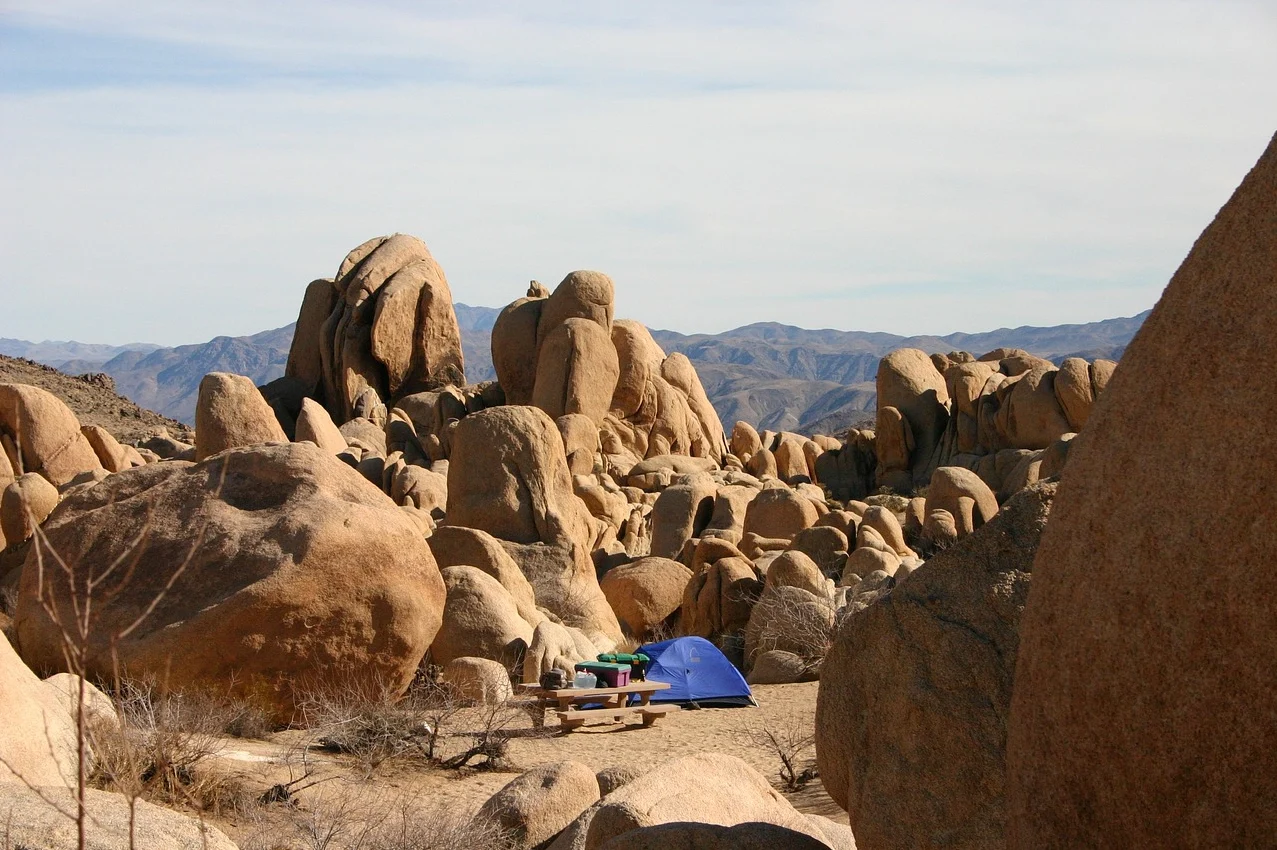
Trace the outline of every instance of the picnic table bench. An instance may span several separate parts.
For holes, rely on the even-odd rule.
[[[654,693],[670,688],[669,682],[640,681],[616,688],[580,688],[544,689],[536,684],[526,684],[519,686],[531,699],[534,721],[543,726],[545,710],[554,710],[562,726],[570,731],[590,721],[621,722],[628,718],[637,716],[645,727],[650,726],[665,714],[679,709],[677,705],[652,705],[650,701]],[[584,705],[601,705],[601,708],[583,709]],[[631,696],[637,696],[637,703],[630,704]]]

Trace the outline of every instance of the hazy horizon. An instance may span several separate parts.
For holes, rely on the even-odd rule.
[[[400,231],[422,237],[445,269],[456,301],[501,306],[522,295],[530,278],[552,286],[573,268],[600,268],[617,281],[617,314],[683,333],[714,333],[758,322],[917,336],[1090,322],[1144,312],[1277,129],[1260,105],[1277,101],[1277,9],[1262,2],[1082,2],[1058,5],[916,1],[899,4],[653,4],[610,12],[588,4],[404,3],[186,3],[9,0],[0,16],[0,175],[6,308],[0,315],[0,338],[171,345],[258,333],[294,322],[306,282],[333,274],[345,252],[371,236]]]
[[[783,324],[812,332],[831,331],[874,334],[890,334],[904,338],[929,337],[943,338],[957,334],[977,335],[1005,330],[1011,331],[1026,328],[1047,328],[1060,326],[1094,324],[1099,322],[1132,319],[1151,309],[1150,307],[1127,316],[1112,316],[1090,322],[1043,324],[1030,322],[1017,325],[1004,325],[996,327],[971,330],[960,328],[938,333],[898,333],[867,328],[837,328]],[[245,334],[216,334],[208,338],[167,344],[155,343],[149,340],[129,340],[118,342],[95,339],[61,339],[49,338],[37,340],[20,337],[0,336],[0,339],[18,341],[38,345],[75,344],[123,347],[134,345],[154,345],[161,348],[169,348],[204,344],[218,337],[246,337],[281,330],[295,323],[295,319],[277,327],[265,328]],[[658,332],[672,332],[690,336],[721,334],[772,321],[767,319],[717,331],[704,331],[700,330],[680,331],[649,324],[651,330]],[[499,310],[505,307],[492,307],[484,305],[471,305],[464,302],[454,303],[473,309]]]

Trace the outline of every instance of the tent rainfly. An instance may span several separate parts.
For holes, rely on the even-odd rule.
[[[642,646],[638,651],[650,657],[646,678],[651,681],[668,682],[671,687],[652,696],[652,703],[693,703],[706,707],[722,707],[756,705],[750,688],[740,673],[719,649],[706,639],[698,637],[682,637]]]

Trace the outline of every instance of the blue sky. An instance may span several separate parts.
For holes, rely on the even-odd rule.
[[[532,277],[552,286],[573,268],[601,268],[618,282],[618,314],[677,331],[716,331],[756,321],[905,333],[977,332],[1001,326],[1088,321],[1145,310],[1277,128],[1277,6],[1270,2],[1008,2],[567,4],[234,2],[0,0],[0,249],[6,309],[0,311],[0,337],[175,344],[275,327],[293,321],[306,282],[333,273],[345,252],[372,235],[400,231],[423,237],[445,269],[458,302],[499,306],[521,295]]]

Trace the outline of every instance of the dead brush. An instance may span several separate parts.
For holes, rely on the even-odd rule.
[[[452,689],[436,681],[419,680],[404,698],[398,698],[391,687],[358,688],[349,686],[331,686],[307,690],[299,701],[299,710],[306,726],[312,731],[314,743],[321,749],[350,756],[367,777],[388,763],[429,764],[435,760],[438,743],[448,722],[463,706]]]
[[[528,725],[525,710],[511,702],[502,702],[465,708],[459,714],[465,728],[452,736],[466,741],[459,752],[439,762],[442,767],[449,769],[501,770],[510,767],[509,750],[511,742],[518,737],[547,737],[554,732],[546,728],[536,728]]]
[[[780,592],[765,592],[755,604],[751,620],[756,620],[760,625],[755,634],[756,646],[755,655],[771,650],[784,650],[798,654],[809,667],[823,660],[831,648],[836,631],[836,623],[830,621],[800,595]]]
[[[136,683],[125,683],[115,697],[119,723],[92,720],[88,731],[95,759],[88,780],[90,787],[122,793],[131,799],[142,799],[163,805],[185,806],[217,816],[250,814],[255,805],[254,795],[236,778],[212,768],[210,762],[222,749],[220,738],[223,716],[201,700],[184,698],[182,694],[158,696],[154,688]]]
[[[813,779],[819,776],[814,759],[815,741],[814,732],[791,721],[775,726],[767,726],[751,731],[747,738],[753,745],[763,748],[775,756],[781,764],[777,773],[781,788],[791,792],[800,791]],[[810,750],[811,756],[806,755]]]

